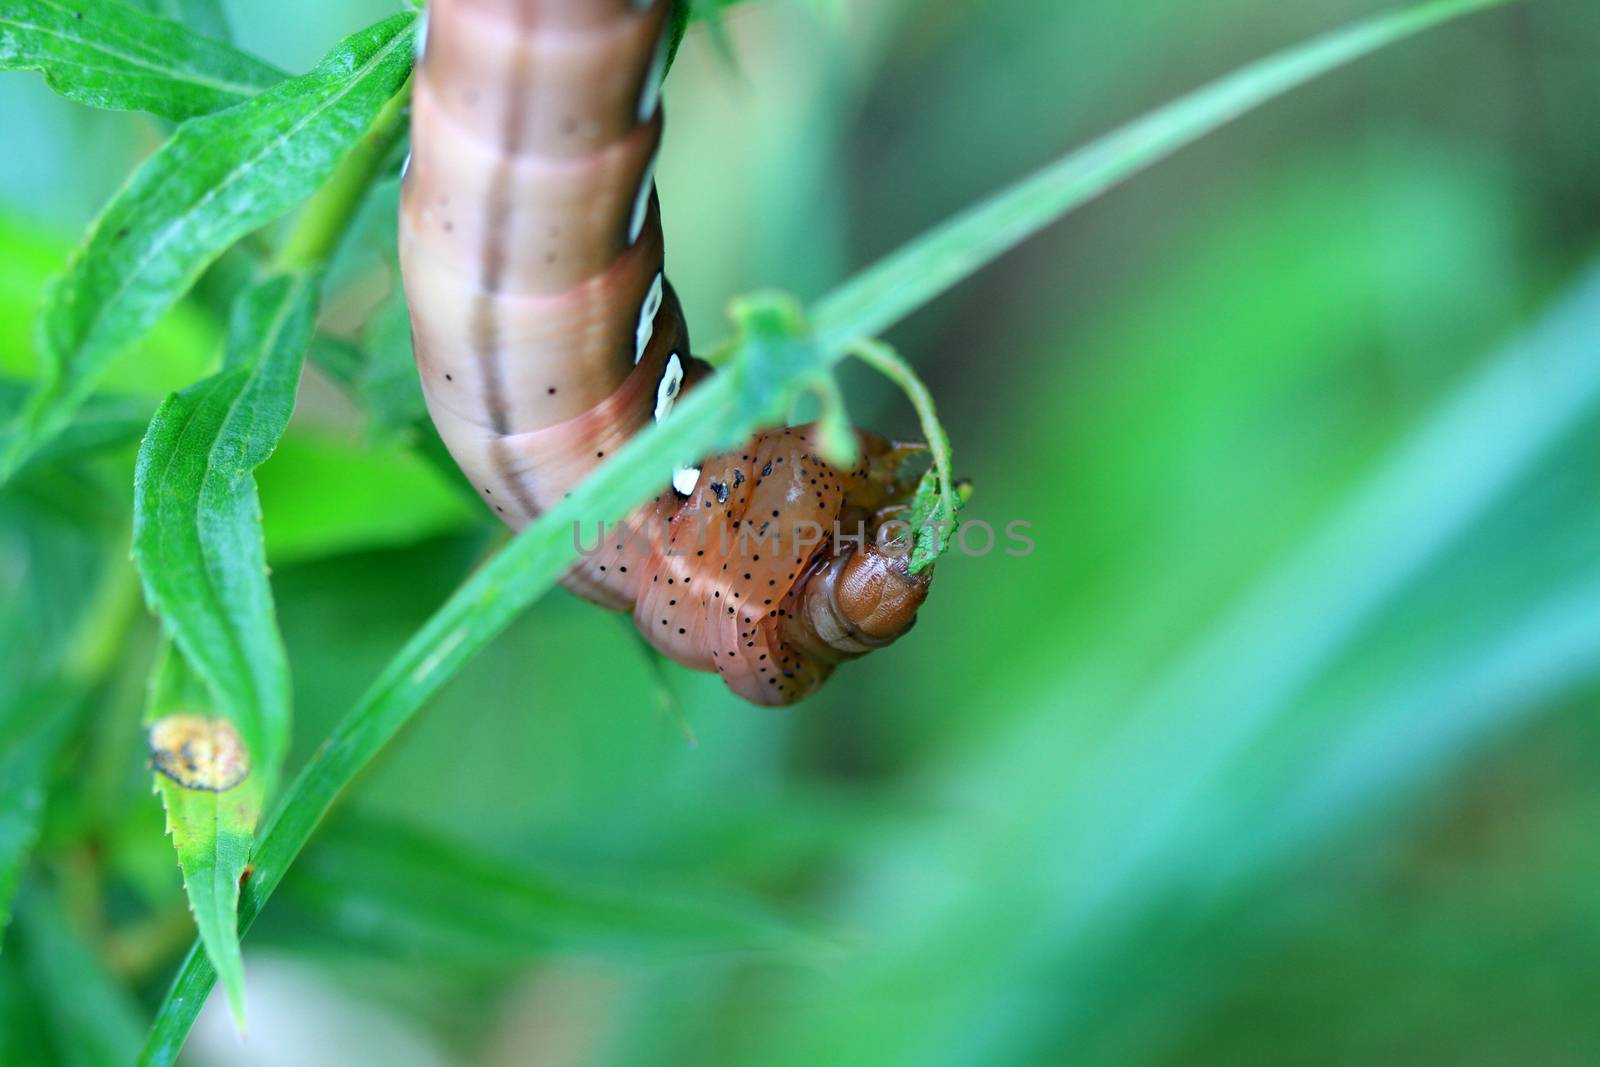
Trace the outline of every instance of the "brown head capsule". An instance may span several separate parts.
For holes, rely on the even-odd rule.
[[[928,591],[930,574],[911,575],[904,555],[889,554],[873,543],[862,549],[851,546],[808,577],[801,599],[802,611],[788,628],[796,633],[809,626],[820,642],[842,659],[857,656],[889,644],[910,630]]]

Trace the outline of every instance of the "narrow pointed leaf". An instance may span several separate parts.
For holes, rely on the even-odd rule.
[[[135,444],[140,440],[152,414],[153,401],[144,398],[101,393],[89,399],[58,436],[30,457],[30,464],[80,457]],[[3,424],[6,416],[20,409],[28,397],[29,383],[17,379],[0,378],[0,449],[4,448],[12,430]]]
[[[551,951],[580,951],[624,959],[646,959],[710,951],[778,953],[809,960],[830,947],[821,938],[756,902],[738,895],[629,876],[625,883],[570,878],[535,870],[418,829],[378,820],[343,816],[307,854],[285,891],[296,904],[337,929],[340,941],[370,944],[378,951],[459,964],[515,967]]]
[[[18,910],[23,969],[29,988],[43,1009],[47,1029],[55,1044],[54,1057],[43,1049],[30,1049],[27,1064],[59,1063],[67,1067],[102,1067],[128,1063],[138,1050],[140,1011],[130,992],[110,974],[64,915],[60,902],[38,885],[30,885]]]
[[[0,942],[10,917],[10,907],[20,881],[21,872],[38,835],[49,775],[76,716],[78,701],[62,687],[54,686],[26,693],[0,691]]]
[[[38,338],[46,366],[44,379],[19,417],[15,434],[0,453],[0,482],[4,482],[26,456],[62,429],[110,361],[154,325],[194,283],[202,271],[235,241],[288,211],[324,183],[408,76],[413,62],[412,13],[395,16],[347,38],[310,74],[280,84],[239,107],[186,122],[134,175],[103,212],[86,241],[49,292]]]
[[[221,372],[169,398],[156,413],[140,452],[136,470],[134,554],[149,599],[190,665],[209,687],[220,713],[237,727],[265,789],[269,793],[287,742],[289,714],[288,666],[274,614],[262,540],[260,506],[252,472],[271,454],[289,420],[315,316],[318,287],[312,275],[276,275],[240,293],[231,321],[227,364]]]
[[[180,23],[146,13],[118,0],[5,0],[0,6],[0,69],[38,70],[56,93],[97,108],[144,111],[179,121],[240,104],[284,79],[284,74],[269,64]]]
[[[204,947],[224,986],[231,1011],[241,1033],[244,1027],[244,978],[237,923],[239,887],[249,861],[253,835],[263,804],[263,776],[253,767],[235,726],[216,711],[205,683],[197,677],[178,651],[170,648],[158,666],[145,719],[155,786],[167,813],[167,826],[183,876],[184,888]]]

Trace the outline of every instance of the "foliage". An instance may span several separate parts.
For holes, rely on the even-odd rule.
[[[61,692],[44,691],[40,692],[8,691],[4,706],[0,708],[0,932],[11,918],[10,906],[18,887],[25,860],[36,838],[45,798],[45,785],[54,759],[65,741],[72,720],[71,705]]]
[[[65,96],[93,107],[145,111],[178,121],[242,103],[283,79],[282,72],[246,53],[192,31],[179,23],[149,16],[116,0],[12,0],[0,14],[0,68],[42,71],[48,84]]]
[[[336,48],[315,72],[281,84],[241,105],[187,122],[132,177],[92,227],[86,241],[49,293],[39,330],[47,374],[20,414],[6,451],[0,454],[0,484],[34,451],[60,432],[113,358],[147,330],[197,281],[203,270],[234,243],[295,206],[330,177],[336,165],[410,73],[413,16],[401,14],[356,34]]]
[[[312,336],[317,288],[314,277],[278,274],[248,288],[238,297],[229,331],[229,353],[222,372],[170,397],[156,413],[140,448],[134,492],[134,552],[151,605],[165,621],[183,655],[215,694],[216,709],[237,725],[259,775],[270,792],[289,737],[289,673],[274,619],[252,471],[267,459],[288,424],[303,357]]]

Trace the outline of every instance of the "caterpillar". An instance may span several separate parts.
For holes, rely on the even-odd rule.
[[[653,174],[664,128],[660,86],[666,66],[672,0],[431,0],[420,48],[412,111],[412,152],[404,172],[399,231],[401,269],[424,396],[438,433],[487,506],[514,530],[533,521],[643,427],[663,417],[710,369],[692,355],[680,302],[664,271],[663,236]],[[843,471],[820,459],[815,425],[762,431],[739,448],[663,477],[663,491],[600,539],[562,581],[571,591],[608,608],[631,611],[638,630],[663,654],[691,669],[718,673],[733,692],[760,705],[790,704],[814,691],[840,662],[886,645],[909,630],[928,592],[929,572],[913,575],[903,554],[885,550],[877,535],[904,512],[911,487],[897,472],[918,447],[857,430],[859,462]]]

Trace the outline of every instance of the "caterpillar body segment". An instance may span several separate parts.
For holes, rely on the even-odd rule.
[[[672,0],[431,0],[414,87],[412,146],[400,205],[400,254],[418,367],[429,411],[445,443],[488,507],[515,530],[532,522],[710,371],[692,356],[680,304],[667,277],[654,172],[664,130],[660,94]],[[928,583],[872,541],[873,533],[900,510],[909,491],[895,470],[906,450],[864,433],[859,466],[840,471],[819,459],[811,427],[771,430],[678,476],[619,526],[583,532],[593,543],[564,582],[570,589],[609,608],[632,611],[638,629],[662,652],[688,667],[718,673],[735,692],[759,704],[787,704],[812,692],[841,661],[888,643],[910,628]]]

